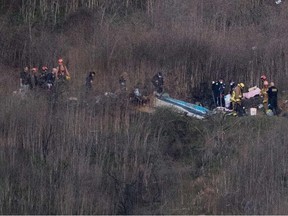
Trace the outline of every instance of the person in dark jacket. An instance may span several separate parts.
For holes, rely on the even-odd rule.
[[[278,111],[278,104],[277,100],[278,100],[277,96],[278,94],[278,90],[275,86],[274,82],[271,82],[267,92],[268,96],[268,105],[269,109],[271,109],[272,110],[274,115],[276,115]]]
[[[232,95],[234,88],[238,85],[233,81],[231,80],[229,84],[230,86],[230,92],[228,92]]]
[[[225,107],[225,102],[224,98],[225,94],[225,90],[226,86],[223,80],[224,79],[219,79],[218,84],[218,92],[219,92],[217,96],[217,105],[221,107]]]
[[[132,92],[131,91],[129,98],[130,96],[130,102],[135,105],[145,105],[147,103],[148,99],[148,98],[145,94],[145,92],[143,84],[140,82],[138,82],[135,86]]]
[[[223,80],[224,79],[219,79],[217,82],[213,81],[212,82],[212,91],[215,104],[218,107],[225,107],[225,103],[224,96],[226,86]]]
[[[31,77],[29,72],[29,68],[28,67],[24,67],[24,68],[22,72],[20,72],[20,91],[27,92],[31,84],[30,85],[31,81]]]
[[[155,89],[158,94],[162,94],[163,92],[164,79],[162,74],[163,73],[159,72],[157,74],[153,76],[152,81],[153,86],[154,84]]]
[[[217,98],[218,92],[219,90],[217,86],[218,86],[217,81],[216,83],[213,79],[211,86],[213,99],[214,104],[217,108]]]
[[[46,76],[46,85],[49,91],[50,90],[51,90],[55,83],[56,76],[57,72],[57,68],[53,68],[52,71],[48,72]]]
[[[38,84],[41,88],[45,88],[46,86],[45,87],[46,83],[46,79],[48,67],[46,66],[42,66],[41,71],[39,75]]]
[[[89,72],[86,78],[85,87],[86,85],[86,93],[90,92],[92,89],[92,85],[94,78],[94,77],[96,73],[94,71],[90,71],[92,72]]]

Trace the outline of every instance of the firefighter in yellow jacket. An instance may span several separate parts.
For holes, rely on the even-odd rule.
[[[243,93],[242,92],[244,87],[245,87],[244,83],[239,83],[233,90],[231,98],[231,100],[233,108],[233,115],[238,116],[236,115],[242,116],[244,114],[244,110],[242,104]]]
[[[269,84],[267,80],[266,79],[263,83],[263,89],[262,87],[260,94],[262,98],[263,96],[263,104],[265,113],[267,112],[268,108],[268,93],[267,93],[269,86]]]

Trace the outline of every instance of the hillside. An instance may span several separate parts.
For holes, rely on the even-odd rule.
[[[196,94],[200,87],[219,78],[245,83],[247,87],[260,84],[260,76],[264,73],[280,89],[280,98],[287,100],[287,79],[288,27],[287,16],[288,2],[284,1],[277,5],[274,1],[258,0],[229,1],[225,0],[93,0],[81,1],[39,0],[19,1],[2,0],[0,4],[0,102],[0,214],[287,214],[288,179],[287,166],[288,125],[287,118],[262,116],[235,118],[222,115],[216,115],[202,121],[177,114],[168,109],[160,109],[152,114],[137,112],[122,98],[102,98],[100,104],[95,98],[105,92],[114,92],[118,90],[118,81],[120,74],[126,71],[130,79],[130,88],[139,83],[146,85],[151,92],[150,78],[160,70],[165,76],[165,90],[175,98],[189,100]],[[50,68],[57,66],[58,57],[63,58],[71,74],[71,80],[67,89],[61,92],[54,93],[35,91],[24,99],[12,94],[19,86],[19,74],[24,66],[39,67],[46,65]],[[92,100],[82,100],[85,77],[88,71],[96,71]],[[67,100],[71,95],[79,100]]]

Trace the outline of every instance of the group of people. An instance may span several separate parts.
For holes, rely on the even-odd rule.
[[[47,66],[42,66],[40,72],[38,72],[38,68],[34,67],[29,70],[28,66],[23,68],[25,69],[20,73],[20,90],[24,92],[40,87],[46,89],[51,90],[56,83],[70,81],[70,74],[62,58],[58,59],[58,66],[49,71]],[[234,81],[230,81],[228,90],[226,90],[226,86],[223,79],[219,79],[218,81],[212,81],[212,94],[214,105],[217,107],[226,107],[233,111],[234,115],[242,116],[245,113],[242,102],[243,98],[244,83],[235,83]],[[272,112],[276,115],[278,110],[277,101],[278,90],[275,86],[273,81],[269,83],[266,76],[262,74],[261,78],[262,84],[260,95],[263,99],[263,105],[265,112]],[[148,98],[143,90],[142,86],[138,83],[129,94],[130,101],[137,104],[143,104],[147,102]],[[153,85],[156,96],[161,96],[164,90],[164,78],[162,72],[158,72],[152,77],[151,82]],[[128,84],[128,76],[127,71],[121,74],[119,79],[120,91],[123,92],[128,92],[127,82]],[[87,74],[85,82],[86,92],[91,92],[93,82],[96,73],[92,71]],[[228,107],[225,98],[229,94],[229,103]]]
[[[216,107],[224,107],[228,108],[233,111],[233,115],[238,116],[242,116],[245,112],[243,105],[243,91],[245,86],[243,82],[237,83],[233,82],[235,81],[230,81],[229,94],[228,92],[229,98],[229,102],[228,106],[225,100],[226,86],[222,78],[217,81],[212,81],[212,90],[213,100]],[[261,76],[262,88],[259,95],[263,98],[263,105],[265,113],[271,113],[275,115],[278,113],[278,107],[277,100],[278,90],[275,86],[274,82],[269,83],[266,76],[264,75]]]
[[[128,75],[127,71],[121,74],[119,78],[120,92],[129,93],[129,99],[131,103],[136,104],[142,105],[147,103],[149,100],[148,95],[148,91],[147,86],[142,85],[142,83],[138,82],[130,91],[128,81],[129,83]],[[152,77],[151,81],[154,87],[154,91],[157,96],[159,96],[163,93],[164,89],[163,87],[164,85],[164,79],[162,73],[163,72],[158,72]]]
[[[22,69],[24,70],[20,72],[20,92],[26,93],[30,90],[33,90],[39,88],[45,89],[52,90],[54,86],[58,83],[63,83],[71,79],[70,74],[62,58],[58,59],[58,66],[49,70],[47,66],[42,66],[40,71],[38,71],[38,68],[34,67],[29,70],[27,66]],[[144,91],[140,83],[138,83],[133,90],[129,95],[132,102],[143,104],[147,101],[147,96]],[[151,80],[155,88],[155,92],[160,95],[163,91],[164,80],[161,72],[158,72]],[[89,71],[85,79],[85,92],[88,94],[92,92],[93,86],[94,78],[96,74],[94,71]],[[121,74],[119,79],[120,91],[123,92],[128,92],[128,84],[129,80],[127,71]]]
[[[50,90],[54,86],[56,82],[63,82],[70,79],[70,74],[66,66],[63,61],[63,59],[58,59],[58,66],[49,71],[47,66],[42,66],[40,71],[39,72],[37,67],[34,67],[29,70],[29,67],[24,67],[23,71],[20,72],[20,91],[25,93],[29,90],[32,90],[37,88],[41,88]]]
[[[225,102],[224,98],[225,94],[226,85],[223,80],[222,78],[217,81],[212,81],[212,92],[213,100],[214,104],[218,107],[225,107]],[[232,89],[235,87],[233,86],[232,88],[230,83],[230,88]]]
[[[243,92],[245,85],[243,82],[237,83],[231,80],[229,84],[229,89],[226,89],[226,85],[223,79],[219,79],[218,81],[212,81],[212,90],[213,100],[216,107],[226,107],[230,109],[235,116],[242,116],[245,112],[243,105]],[[274,82],[268,83],[266,76],[262,74],[261,78],[262,82],[262,88],[260,94],[263,99],[263,104],[265,112],[266,113],[270,111],[276,115],[278,111],[277,100],[278,89],[275,87]],[[148,93],[146,88],[141,85],[141,83],[137,83],[131,90],[129,94],[130,101],[135,104],[145,104],[148,100]],[[164,78],[162,72],[158,72],[152,77],[151,82],[154,87],[154,92],[156,96],[161,96],[164,91]],[[130,90],[128,86],[129,81],[127,72],[125,72],[120,75],[119,80],[120,92],[127,92]],[[86,85],[87,89],[90,89],[96,72],[89,72],[86,81]],[[227,107],[227,102],[225,99],[228,94],[229,96],[229,103]]]

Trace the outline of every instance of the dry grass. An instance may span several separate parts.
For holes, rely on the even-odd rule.
[[[150,77],[161,69],[165,77],[165,90],[176,98],[190,98],[194,90],[201,83],[222,77],[226,80],[244,81],[247,86],[258,84],[260,75],[265,72],[269,79],[274,81],[280,90],[286,90],[287,66],[287,2],[277,6],[267,1],[256,0],[234,1],[206,1],[166,0],[108,1],[94,0],[82,6],[79,1],[62,5],[61,1],[56,1],[61,10],[48,10],[44,17],[39,15],[43,8],[31,10],[29,5],[18,5],[18,1],[4,1],[0,3],[2,13],[0,17],[1,98],[0,111],[0,214],[287,214],[287,134],[287,120],[281,117],[229,118],[218,116],[207,121],[200,121],[181,116],[164,109],[152,114],[142,113],[130,108],[124,100],[105,98],[100,104],[91,99],[88,105],[82,101],[81,91],[87,71],[97,71],[93,96],[118,89],[118,77],[124,71],[128,71],[131,88],[140,81],[151,91]],[[62,95],[33,94],[22,100],[10,94],[18,85],[19,68],[25,65],[38,66],[47,64],[51,69],[59,56],[64,58],[72,74],[69,91]],[[67,101],[65,96],[78,96],[80,101]],[[15,67],[16,72],[12,72],[11,67]]]
[[[254,118],[232,119],[215,118],[205,122],[179,116],[164,109],[153,115],[129,110],[128,108],[118,109],[114,102],[109,100],[102,104],[91,104],[87,107],[80,103],[60,101],[54,106],[45,98],[30,98],[29,101],[8,97],[3,99],[1,106],[5,111],[0,115],[1,136],[1,203],[0,208],[2,214],[154,214],[220,214],[276,214],[285,214],[286,184],[286,132],[287,123],[284,118]],[[275,127],[270,125],[276,122]]]

